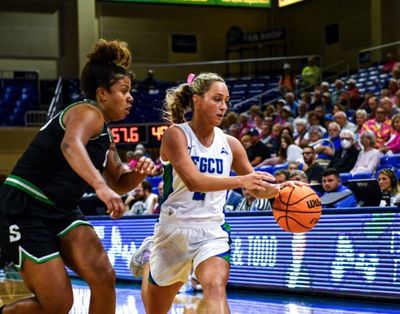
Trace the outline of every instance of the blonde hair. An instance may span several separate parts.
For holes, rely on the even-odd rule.
[[[164,119],[171,123],[181,123],[185,122],[184,116],[187,111],[193,111],[193,95],[197,95],[202,97],[210,88],[214,82],[220,82],[225,83],[222,77],[217,74],[207,72],[209,73],[202,73],[195,77],[192,83],[184,83],[174,88],[167,90],[165,101]]]

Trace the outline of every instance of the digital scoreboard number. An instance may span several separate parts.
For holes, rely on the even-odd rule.
[[[159,146],[161,142],[162,137],[165,131],[168,127],[167,125],[159,124],[137,124],[133,125],[112,125],[110,128],[114,141],[118,145],[123,145],[136,144],[140,143],[148,145]]]

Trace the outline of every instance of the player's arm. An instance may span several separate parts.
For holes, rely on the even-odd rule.
[[[93,164],[89,156],[85,146],[86,146],[90,138],[97,136],[101,133],[103,127],[104,121],[103,117],[99,110],[94,106],[84,105],[78,105],[68,110],[63,117],[63,122],[65,126],[65,130],[64,137],[61,143],[60,148],[67,161],[73,170],[95,190],[97,195],[105,204],[107,208],[107,212],[111,213],[112,218],[117,218],[123,214],[124,210],[124,205],[120,196],[108,187],[103,177]]]
[[[185,136],[182,130],[178,127],[173,126],[166,130],[163,136],[160,153],[163,160],[171,163],[174,169],[190,191],[201,192],[208,192],[238,188],[243,186],[249,189],[261,189],[263,190],[270,185],[265,180],[270,179],[265,173],[254,173],[250,175],[231,177],[220,177],[204,174],[198,171],[188,152],[188,144]]]
[[[113,190],[119,194],[124,194],[130,191],[136,187],[140,182],[144,180],[146,176],[151,174],[154,170],[154,164],[151,159],[146,157],[142,157],[136,164],[135,169],[131,170],[126,170],[123,166],[122,162],[120,159],[115,143],[111,143],[109,152],[107,158],[107,164],[103,172],[103,175],[107,183]]]
[[[241,143],[235,138],[226,134],[227,139],[233,155],[232,169],[239,175],[246,175],[255,172],[247,157],[246,151]],[[279,190],[279,186],[271,183],[267,183],[267,184],[263,190],[259,190],[249,189],[249,192],[254,196],[258,198],[273,198],[278,194]],[[273,181],[274,177],[268,174],[269,176],[269,181]]]

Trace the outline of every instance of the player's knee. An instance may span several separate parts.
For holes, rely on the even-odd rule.
[[[217,297],[222,297],[226,295],[226,280],[219,276],[214,277],[216,278],[210,278],[210,280],[204,280],[206,281],[201,283],[203,290],[206,293],[211,294]]]
[[[105,265],[102,269],[102,270],[96,273],[90,281],[94,283],[98,283],[99,284],[104,288],[109,287],[107,288],[114,289],[116,282],[116,277],[115,270],[110,266],[112,265]]]
[[[49,302],[43,301],[41,304],[42,307],[45,313],[47,313],[68,314],[72,308],[73,306],[73,295],[71,290],[71,293],[66,294],[62,295],[61,294],[50,298]]]

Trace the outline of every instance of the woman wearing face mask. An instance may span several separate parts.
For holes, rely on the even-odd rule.
[[[345,129],[340,132],[339,138],[340,137],[341,148],[335,152],[334,156],[331,162],[329,163],[328,168],[336,168],[339,173],[349,172],[354,166],[357,160],[360,151],[356,148],[355,143],[354,136],[354,132],[348,129]]]
[[[361,136],[360,141],[361,139],[361,144],[363,148],[359,154],[355,165],[351,171],[352,174],[362,172],[374,172],[380,162],[380,152],[374,148],[375,144],[375,134],[371,131],[365,131]]]
[[[397,206],[398,203],[400,203],[400,189],[399,182],[396,175],[392,170],[388,169],[383,169],[379,172],[378,179],[378,183],[383,195],[380,206]]]

